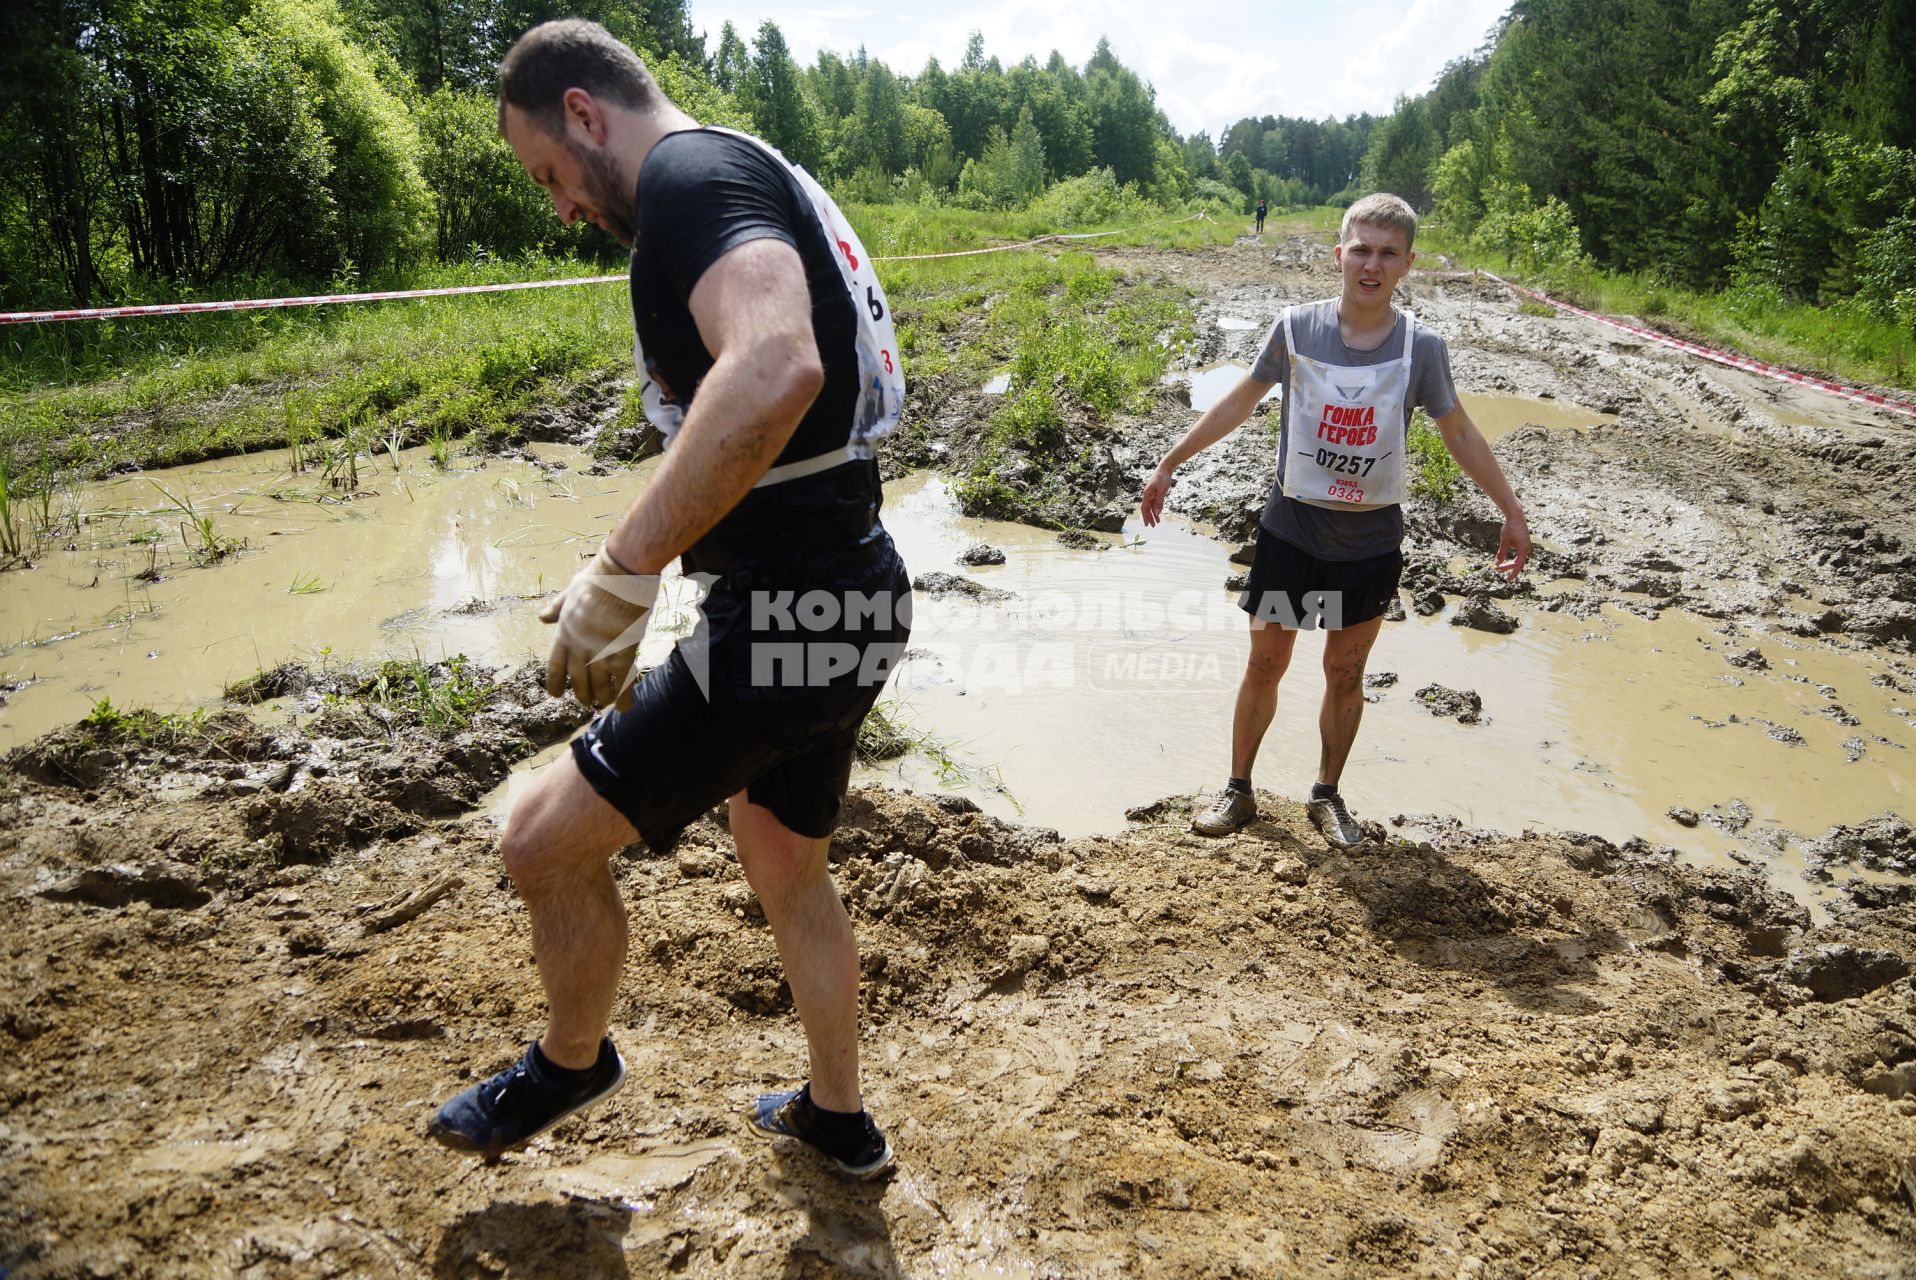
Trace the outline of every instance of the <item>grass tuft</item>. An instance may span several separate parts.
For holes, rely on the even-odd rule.
[[[470,726],[482,707],[493,697],[498,688],[482,674],[469,670],[469,659],[460,654],[439,663],[427,663],[415,655],[411,660],[386,660],[358,690],[356,697],[400,713],[416,716],[427,730],[446,737]]]
[[[1408,435],[1408,452],[1413,469],[1409,481],[1409,490],[1414,495],[1425,497],[1439,505],[1450,503],[1464,474],[1445,445],[1440,432],[1432,421],[1421,409],[1414,413]]]

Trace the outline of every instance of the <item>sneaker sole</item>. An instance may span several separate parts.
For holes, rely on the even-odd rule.
[[[514,1142],[493,1146],[478,1144],[461,1132],[440,1126],[436,1118],[428,1127],[428,1136],[453,1150],[478,1154],[489,1164],[497,1162],[503,1154],[523,1147],[568,1119],[610,1098],[619,1092],[625,1082],[627,1074],[623,1058],[615,1052],[619,1065],[618,1074],[604,1091],[580,1102]]]
[[[758,1122],[756,1107],[747,1113],[747,1129],[752,1136],[769,1144],[783,1140],[796,1142],[826,1162],[842,1175],[856,1181],[873,1181],[892,1170],[896,1164],[895,1153],[887,1138],[883,1153],[877,1161],[865,1166],[853,1166],[841,1161],[807,1142],[796,1134],[765,1128]]]

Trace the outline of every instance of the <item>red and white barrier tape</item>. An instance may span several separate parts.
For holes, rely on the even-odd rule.
[[[328,304],[452,296],[626,281],[627,274],[555,280],[397,291],[166,304],[27,312],[0,312],[0,324],[23,324],[92,319],[157,316],[324,305]],[[1054,234],[1015,244],[946,253],[875,257],[874,261],[902,261],[967,256],[1007,251],[1053,241],[1097,238],[1123,234],[1123,230],[1098,233]],[[1206,216],[1200,214],[1176,222],[1189,221]]]
[[[322,305],[336,303],[393,300],[499,292],[625,281],[627,274],[592,277],[416,290],[149,305],[33,312],[0,312],[0,324],[32,323],[90,319],[170,315]]]
[[[1522,286],[1480,269],[1476,273],[1525,295],[1559,309],[1633,334],[1696,357],[1777,380],[1803,386],[1852,401],[1886,409],[1916,419],[1916,402],[1905,401],[1849,384],[1820,378],[1737,354],[1707,347],[1648,328],[1567,304],[1538,291]]]

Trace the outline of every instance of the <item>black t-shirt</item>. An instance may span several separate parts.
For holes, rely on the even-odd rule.
[[[860,388],[856,352],[857,317],[834,256],[837,252],[793,175],[780,159],[750,140],[702,128],[668,134],[653,147],[639,173],[630,275],[634,323],[650,367],[639,373],[656,381],[669,398],[689,407],[713,362],[689,309],[689,297],[703,274],[724,254],[756,238],[772,237],[792,245],[802,259],[811,298],[814,336],[824,370],[823,386],[774,465],[815,457],[847,443]],[[766,550],[771,539],[786,553],[827,548],[870,530],[880,497],[875,463],[849,463],[830,471],[753,490],[688,553],[688,562],[729,563],[739,555]]]

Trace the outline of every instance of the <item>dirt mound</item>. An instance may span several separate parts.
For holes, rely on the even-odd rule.
[[[437,1100],[510,1059],[542,1015],[524,915],[499,871],[489,822],[407,809],[393,750],[429,753],[436,778],[489,777],[461,759],[503,747],[504,725],[446,736],[339,706],[274,740],[266,762],[329,773],[279,791],[208,785],[156,813],[148,798],[185,760],[133,751],[118,779],[88,794],[10,764],[0,782],[0,1038],[0,1263],[17,1275],[906,1274],[966,1266],[1054,1274],[1694,1275],[1722,1258],[1787,1260],[1790,1274],[1897,1274],[1916,1215],[1903,1183],[1916,1134],[1916,935],[1906,903],[1857,885],[1837,921],[1819,926],[1753,875],[1688,871],[1664,851],[1575,836],[1384,838],[1351,854],[1327,849],[1293,799],[1263,793],[1251,828],[1214,842],[1184,829],[1192,796],[1140,806],[1134,830],[1076,840],[996,820],[962,799],[862,790],[850,796],[833,866],[861,938],[868,1094],[901,1151],[902,1173],[880,1188],[848,1188],[798,1152],[748,1142],[736,1118],[750,1095],[799,1071],[803,1052],[776,953],[717,814],[695,823],[669,857],[634,848],[613,865],[632,914],[632,946],[615,1027],[636,1087],[490,1171],[429,1145],[421,1130]],[[518,725],[513,695],[488,715]]]

